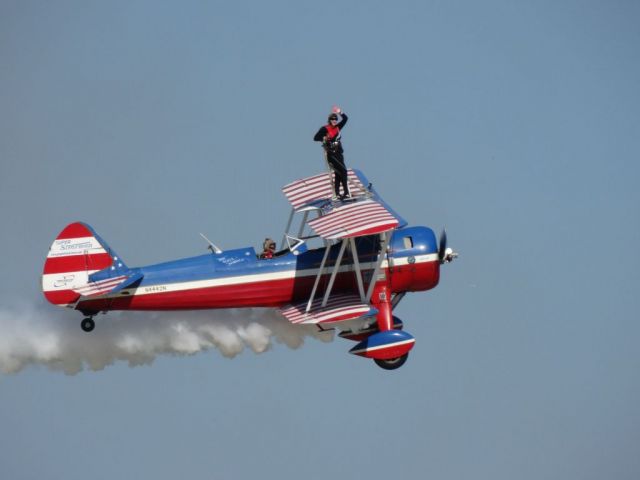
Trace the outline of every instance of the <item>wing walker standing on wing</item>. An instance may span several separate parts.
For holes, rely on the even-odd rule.
[[[328,123],[320,128],[314,137],[314,141],[322,142],[326,161],[330,172],[333,171],[334,177],[334,184],[335,198],[342,200],[350,196],[348,185],[348,181],[347,170],[344,159],[344,152],[341,141],[341,131],[347,123],[348,119],[347,115],[342,111],[340,107],[334,106],[331,113],[328,118]],[[340,192],[340,186],[342,186],[342,195]],[[338,116],[341,116],[340,122]]]
[[[323,173],[295,181],[282,188],[292,207],[282,242],[282,250],[275,252],[275,241],[266,238],[261,255],[251,247],[222,250],[205,237],[210,253],[143,267],[129,267],[88,224],[76,222],[65,227],[50,247],[42,277],[43,292],[48,301],[56,305],[79,310],[85,317],[80,326],[88,333],[95,328],[94,316],[113,310],[181,310],[256,307],[275,307],[292,324],[315,324],[320,330],[337,329],[340,337],[358,342],[349,353],[372,359],[382,368],[392,370],[403,365],[415,343],[414,337],[403,330],[403,323],[393,315],[393,310],[407,293],[433,289],[439,282],[441,265],[451,261],[458,256],[447,244],[446,232],[442,232],[439,243],[430,227],[409,226],[377,193],[362,172],[345,168],[346,179],[340,185],[350,185],[348,201],[333,197],[339,182],[330,183],[331,174]]]

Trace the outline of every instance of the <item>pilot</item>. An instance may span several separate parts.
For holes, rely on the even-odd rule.
[[[325,153],[325,157],[334,173],[334,184],[335,196],[342,200],[350,196],[347,184],[347,170],[344,159],[340,133],[341,129],[346,125],[348,118],[346,114],[338,107],[334,107],[328,118],[328,124],[320,128],[314,137],[314,141],[322,142]],[[340,194],[340,186],[342,184],[343,194]],[[339,114],[341,118],[339,122]]]
[[[276,242],[269,238],[266,238],[263,244],[263,251],[258,258],[263,259],[272,259],[276,250]]]

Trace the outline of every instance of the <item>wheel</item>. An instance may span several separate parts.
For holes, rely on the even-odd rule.
[[[379,359],[374,359],[375,363],[380,367],[387,370],[393,370],[401,367],[405,363],[408,358],[408,352],[402,356],[390,359],[383,360]]]
[[[90,332],[94,330],[95,326],[95,323],[93,319],[89,317],[86,318],[85,317],[81,323],[81,326],[82,330],[86,332]]]

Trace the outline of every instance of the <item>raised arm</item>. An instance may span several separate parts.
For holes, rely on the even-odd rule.
[[[341,119],[341,120],[337,125],[340,130],[342,130],[346,124],[348,120],[348,116],[343,112],[340,113]]]

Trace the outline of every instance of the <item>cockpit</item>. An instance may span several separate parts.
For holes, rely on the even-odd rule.
[[[289,254],[298,255],[308,250],[308,248],[304,239],[300,239],[289,235],[285,235],[284,240],[286,244],[286,248],[284,245],[280,250],[276,250],[276,242],[267,237],[263,243],[263,252],[256,257],[260,260],[268,260],[284,256]]]

